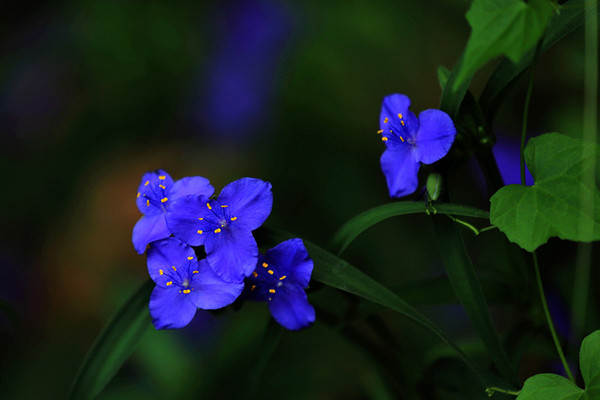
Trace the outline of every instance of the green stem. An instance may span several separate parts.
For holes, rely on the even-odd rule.
[[[511,395],[516,396],[520,395],[520,391],[513,391],[506,389],[495,387],[489,387],[485,389],[488,396],[488,397],[492,397],[495,392]]]
[[[495,226],[490,226],[480,229],[478,229],[469,223],[451,215],[447,215],[450,219],[466,227],[472,231],[476,236],[484,232],[492,230],[498,228]]]
[[[559,357],[568,376],[571,381],[575,383],[575,379],[573,375],[567,362],[562,349],[560,345],[558,337],[550,314],[545,295],[541,279],[539,268],[537,255],[535,251],[532,254],[536,280],[540,297],[547,322],[549,328]]]

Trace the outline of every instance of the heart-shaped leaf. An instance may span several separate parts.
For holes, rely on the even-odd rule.
[[[600,240],[600,192],[596,182],[589,183],[587,179],[593,171],[600,152],[599,148],[587,142],[556,133],[547,133],[530,140],[525,150],[525,160],[535,182],[534,186],[509,185],[502,188],[491,197],[490,221],[508,236],[509,240],[532,252],[551,237],[584,242]]]

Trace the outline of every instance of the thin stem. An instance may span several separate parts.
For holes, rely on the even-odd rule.
[[[536,280],[544,312],[546,317],[547,323],[551,333],[557,352],[569,379],[573,382],[575,382],[575,379],[573,375],[567,362],[562,349],[559,342],[549,310],[546,299],[541,279],[539,268],[537,255],[535,251],[532,254]]]
[[[521,136],[520,153],[520,164],[521,184],[526,186],[525,160],[525,156],[524,152],[525,150],[526,136],[529,107],[533,85],[535,68],[537,61],[541,48],[543,41],[543,35],[538,42],[536,48],[533,60],[530,68],[529,81],[525,101],[523,115],[523,119]]]
[[[480,229],[478,229],[474,226],[469,223],[451,215],[447,215],[450,219],[466,227],[472,231],[476,236],[484,232],[492,230],[498,228],[495,226],[490,226]]]
[[[488,397],[492,397],[495,392],[511,395],[516,396],[520,395],[520,391],[513,391],[506,389],[495,387],[489,387],[485,389],[488,396]]]

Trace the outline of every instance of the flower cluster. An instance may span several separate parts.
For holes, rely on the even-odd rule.
[[[434,163],[444,157],[449,151],[454,141],[456,134],[456,129],[450,116],[441,110],[429,109],[420,113],[418,119],[409,109],[411,100],[403,94],[392,94],[384,98],[380,116],[380,128],[381,140],[386,144],[386,149],[382,155],[380,161],[382,170],[386,178],[390,196],[398,198],[414,193],[418,186],[418,172],[421,163],[428,164]]]
[[[315,320],[314,308],[309,304],[304,290],[308,285],[314,264],[300,239],[293,239],[279,244],[264,255],[260,255],[252,231],[260,227],[270,214],[273,200],[270,183],[255,178],[242,178],[227,185],[215,199],[214,189],[205,177],[187,177],[175,182],[164,170],[158,170],[144,174],[138,190],[136,203],[143,216],[133,228],[132,242],[137,252],[142,254],[148,246],[147,257],[148,271],[156,286],[151,295],[149,309],[156,329],[184,328],[192,319],[197,309],[214,310],[231,304],[244,293],[242,297],[251,300],[268,302],[271,314],[284,328],[298,330],[310,326]],[[196,254],[206,254],[206,258],[199,259]]]

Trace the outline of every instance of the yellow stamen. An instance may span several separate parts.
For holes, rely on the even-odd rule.
[[[149,181],[146,181],[144,184],[144,186],[147,186],[149,183]]]
[[[202,230],[198,230],[197,232],[198,234],[202,234],[204,232]]]
[[[259,275],[254,271],[253,273],[252,273],[255,278]]]
[[[138,192],[136,197],[139,198],[141,194],[141,193]]]
[[[379,134],[383,133],[383,130],[378,130],[377,133]]]
[[[161,269],[159,269],[159,275],[163,275],[164,271]]]
[[[272,270],[268,270],[268,273],[272,275],[273,275],[274,272]]]
[[[386,123],[388,123],[388,118],[386,117],[383,122]]]
[[[195,257],[192,256],[187,257],[188,260],[191,260]]]
[[[175,266],[172,266],[172,268],[176,273],[177,270]]]
[[[166,178],[166,176],[162,175],[160,176],[159,177],[160,180],[165,180]]]
[[[212,208],[209,203],[206,203],[207,206],[209,210],[212,210]]]
[[[150,204],[150,200],[148,199],[146,203],[148,207]]]
[[[161,202],[164,203],[169,200],[168,199],[166,196],[165,198],[161,199]]]
[[[251,290],[252,291],[254,291],[256,287],[256,285],[252,285]]]
[[[269,292],[271,293],[275,293],[276,292],[275,289],[270,289]]]
[[[167,188],[165,186],[161,184],[161,185],[158,186],[163,189],[163,190]]]
[[[222,209],[223,208],[229,207],[226,205],[221,205]]]
[[[203,220],[203,218],[201,217],[199,218],[197,219],[199,220]]]
[[[405,124],[403,120],[401,120],[401,125],[404,126]]]
[[[233,221],[237,220],[237,217],[233,217],[232,216],[231,221]]]
[[[268,264],[265,262],[261,265],[266,268],[267,266],[268,268]]]
[[[172,285],[172,283],[174,282],[170,281],[165,284],[168,286]]]
[[[200,272],[196,270],[195,271],[194,269],[193,274],[198,273]]]
[[[214,230],[214,233],[219,233],[222,231],[220,230],[222,229],[218,228]]]
[[[388,138],[386,137],[382,137],[381,140],[384,141],[388,141]]]
[[[281,277],[280,276],[279,280],[283,280],[287,277],[285,275]]]
[[[191,292],[191,290],[189,289],[184,289],[183,292],[185,294],[187,294]]]
[[[398,116],[401,120],[403,117],[401,113],[398,113]]]

